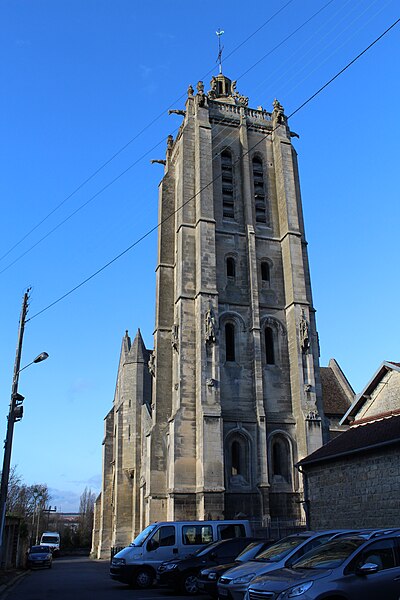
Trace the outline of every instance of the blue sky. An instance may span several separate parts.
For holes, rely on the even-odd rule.
[[[276,96],[289,114],[400,17],[395,0],[280,0],[247,6],[237,1],[189,3],[181,1],[141,3],[130,0],[3,0],[0,9],[0,74],[1,196],[2,210],[0,245],[0,261],[0,380],[2,425],[5,433],[20,309],[25,287],[32,285],[30,317],[40,311],[126,248],[157,223],[158,183],[162,176],[162,166],[150,164],[150,158],[163,158],[167,135],[176,131],[181,118],[167,114],[168,107],[182,108],[187,87],[204,78],[206,90],[212,73],[216,73],[217,28],[224,29],[224,74],[238,81],[237,90],[250,98],[250,106],[270,109]],[[335,356],[356,391],[362,388],[383,360],[399,361],[400,328],[396,308],[400,285],[396,267],[400,213],[398,177],[400,26],[396,27],[321,95],[291,119],[291,128],[301,136],[294,142],[298,155],[314,298],[323,366]],[[121,340],[127,328],[133,337],[139,326],[148,347],[152,345],[157,237],[155,233],[69,297],[28,323],[24,339],[23,366],[45,349],[50,359],[21,373],[19,390],[25,397],[24,418],[15,428],[12,462],[26,483],[47,483],[53,494],[52,503],[64,510],[78,510],[80,493],[87,486],[97,493],[100,489],[103,419],[112,404]],[[85,180],[130,140],[128,147],[61,206],[12,251],[8,251],[74,191]],[[286,42],[280,43],[318,11],[321,11]],[[104,191],[97,193],[129,167],[128,171]],[[256,33],[257,29],[281,9],[280,13]]]

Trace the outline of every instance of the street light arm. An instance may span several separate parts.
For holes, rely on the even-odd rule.
[[[19,369],[18,374],[25,369],[35,363],[35,364],[43,361],[47,359],[49,356],[47,352],[43,352],[37,356],[34,360],[23,367],[24,368]]]

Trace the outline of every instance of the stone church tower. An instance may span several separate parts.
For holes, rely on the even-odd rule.
[[[211,90],[206,93],[202,82],[198,82],[196,93],[190,85],[184,111],[177,111],[184,119],[175,140],[169,135],[165,165],[159,192],[159,230],[154,348],[150,356],[148,374],[144,360],[148,353],[138,332],[134,345],[141,348],[130,363],[125,348],[119,374],[119,386],[127,376],[131,407],[112,411],[113,426],[106,423],[105,450],[110,452],[103,465],[103,491],[96,504],[95,547],[124,544],[148,522],[165,520],[233,518],[244,515],[265,526],[273,518],[294,518],[299,517],[301,484],[295,463],[326,442],[328,433],[322,405],[318,341],[312,297],[296,156],[283,107],[275,100],[272,113],[248,107],[248,99],[236,92],[236,83],[221,74],[211,80]],[[152,377],[152,392],[142,383]],[[125,489],[118,502],[117,494],[122,485]],[[130,528],[129,536],[120,533]]]

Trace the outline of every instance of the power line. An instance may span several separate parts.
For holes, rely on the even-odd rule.
[[[171,108],[186,95],[182,94],[169,105],[166,109],[161,111],[155,118],[146,125],[103,163],[85,179],[67,196],[44,217],[25,234],[11,247],[0,257],[0,261],[6,257],[28,237],[45,222],[56,212],[70,199],[88,183],[137,139],[144,133],[166,113]],[[284,10],[288,6],[295,0],[289,0],[286,4],[277,11],[243,41],[233,50],[226,56],[225,61],[230,57],[240,48]],[[213,69],[211,69],[203,75],[203,79],[213,73]],[[21,257],[31,250],[28,249]],[[50,235],[57,227],[48,234]],[[31,247],[34,248],[37,244]],[[8,266],[11,266],[15,261]]]
[[[137,159],[131,165],[82,204],[32,245],[19,255],[10,263],[0,271],[0,275],[5,272],[51,235],[76,214],[96,198],[137,164],[164,140],[160,140],[155,146]],[[162,113],[142,130],[107,161],[94,173],[63,201],[36,226],[31,231],[32,232],[51,215],[108,164],[142,133],[148,129],[154,122],[160,118]],[[329,0],[322,8],[317,11],[300,26],[258,61],[251,66],[244,74],[248,73],[251,69],[267,56],[271,54],[285,42],[289,39],[316,16],[335,0]],[[290,0],[276,12],[243,42],[229,54],[227,58],[243,45],[289,5],[294,0]],[[18,242],[4,255],[0,259],[4,258],[30,234],[28,233]],[[203,78],[213,72],[211,69]],[[183,98],[183,95],[173,103]],[[174,105],[172,103],[169,108]],[[173,133],[178,130],[176,128]],[[225,140],[221,140],[221,144]]]
[[[238,80],[246,75],[266,58],[272,54],[276,50],[292,37],[299,31],[309,23],[315,17],[328,7],[331,3],[336,0],[329,0],[326,4],[317,11],[309,18],[292,32],[292,33],[287,36],[273,48],[247,69],[238,79]]]
[[[216,181],[223,176],[219,174],[192,196],[170,214],[149,230],[123,251],[116,256],[91,275],[70,290],[48,305],[33,315],[28,321],[32,320],[52,307],[70,295],[111,265],[141,242],[168,220],[171,218],[186,205]],[[400,17],[354,58],[314,93],[305,100],[302,104],[289,114],[288,119],[295,115],[315,98],[341,75],[379,41],[400,22]],[[243,154],[243,157],[249,154],[256,147],[276,130],[278,126],[276,126]],[[236,160],[234,164],[237,164],[242,157]]]

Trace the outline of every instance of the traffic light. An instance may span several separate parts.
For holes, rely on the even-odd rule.
[[[14,422],[19,421],[22,419],[23,415],[23,408],[22,404],[25,397],[18,393],[15,393],[13,396],[14,407],[12,413],[13,418]]]

